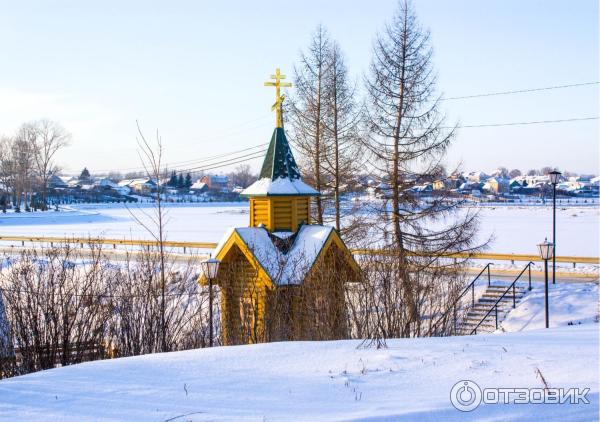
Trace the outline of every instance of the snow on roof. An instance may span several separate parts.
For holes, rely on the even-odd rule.
[[[146,184],[154,185],[155,183],[154,181],[149,178],[145,177],[146,178],[126,179],[122,180],[118,182],[118,186],[132,186]]]
[[[272,235],[277,237],[281,239],[286,239],[294,235],[294,232],[288,231],[278,231],[276,232],[272,232]]]
[[[234,231],[238,234],[246,245],[250,249],[260,265],[267,273],[273,282],[278,285],[300,284],[315,262],[325,243],[333,231],[332,227],[317,225],[305,225],[300,228],[292,246],[287,253],[284,253],[275,246],[266,229],[253,227],[235,228],[230,228],[223,237],[213,253],[213,257],[217,256]]]
[[[199,190],[204,189],[207,185],[207,184],[199,180],[197,181],[191,185],[190,189],[195,190]]]
[[[291,179],[286,177],[282,177],[272,180],[271,178],[265,177],[255,182],[243,191],[241,194],[245,196],[267,196],[290,195],[298,195],[317,196],[321,194],[316,190],[305,183],[300,179]]]

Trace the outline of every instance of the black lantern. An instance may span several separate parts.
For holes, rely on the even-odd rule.
[[[546,328],[549,328],[549,309],[548,286],[548,260],[554,256],[554,244],[547,241],[547,238],[543,243],[539,244],[538,247],[539,253],[541,258],[544,262],[545,286],[545,324]]]
[[[553,256],[553,247],[553,243],[547,241],[547,238],[543,243],[539,244],[538,243],[538,248],[541,259],[546,261],[552,258]]]
[[[554,170],[549,173],[550,181],[553,185],[555,185],[559,183],[560,175],[561,177],[562,173],[558,171]]]
[[[209,346],[212,347],[213,345],[213,299],[212,288],[214,279],[217,277],[218,271],[221,261],[215,258],[211,258],[200,263],[204,274],[208,280],[209,284]]]

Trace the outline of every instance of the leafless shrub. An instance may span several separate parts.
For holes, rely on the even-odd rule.
[[[110,285],[110,275],[100,249],[91,249],[91,254],[84,260],[69,246],[65,245],[40,252],[32,251],[24,251],[15,263],[3,272],[0,285],[4,298],[11,336],[15,346],[19,372],[25,373],[54,367],[56,364],[65,365],[103,357],[106,324],[111,315],[111,304],[107,297]]]
[[[0,317],[0,376],[10,376],[90,360],[121,356],[129,356],[163,351],[163,331],[168,350],[179,350],[207,346],[208,292],[196,284],[197,272],[194,258],[182,263],[165,260],[165,275],[164,314],[160,252],[152,249],[129,253],[123,261],[110,262],[98,244],[91,240],[85,253],[66,244],[40,250],[28,250],[13,259],[12,265],[0,272]],[[163,314],[165,318],[164,328],[160,320]]]
[[[142,252],[128,255],[125,263],[114,271],[112,303],[114,307],[114,316],[110,323],[109,336],[112,345],[120,357],[167,351],[180,350],[192,347],[202,347],[207,343],[204,336],[199,334],[205,331],[206,318],[203,314],[208,300],[207,293],[198,287],[196,282],[197,274],[194,270],[194,260],[181,264],[176,264],[167,258],[164,262],[165,266],[165,286],[163,294],[163,283],[161,275],[161,256],[158,250],[147,249]],[[164,329],[161,320],[163,312],[163,297],[164,299]]]

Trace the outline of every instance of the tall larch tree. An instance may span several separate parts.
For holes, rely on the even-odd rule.
[[[365,79],[368,111],[366,121],[369,133],[365,146],[369,152],[373,172],[390,188],[377,212],[383,219],[381,240],[393,254],[395,291],[400,291],[402,302],[402,322],[396,332],[388,332],[384,336],[400,336],[421,335],[423,318],[420,312],[421,304],[437,283],[445,283],[441,279],[429,280],[430,269],[440,265],[440,258],[449,253],[474,249],[474,237],[478,217],[472,212],[458,213],[460,202],[441,196],[424,201],[408,189],[420,180],[429,177],[438,169],[456,131],[448,128],[440,108],[440,96],[436,92],[436,78],[433,67],[433,53],[430,42],[430,33],[420,25],[411,2],[402,0],[393,18],[378,35],[374,43],[372,60],[369,73]]]
[[[333,201],[335,217],[335,227],[339,232],[342,228],[341,221],[343,216],[341,194],[344,187],[356,182],[355,177],[361,164],[360,154],[359,129],[361,118],[361,111],[355,99],[355,88],[349,80],[348,73],[343,54],[338,43],[334,41],[329,52],[328,65],[324,80],[325,88],[325,105],[324,122],[325,134],[324,141],[325,151],[323,159],[325,172],[328,176],[328,182],[333,192]],[[345,227],[350,231],[355,225],[349,224]]]
[[[294,78],[295,94],[289,103],[289,118],[292,128],[292,142],[304,157],[309,170],[308,174],[312,175],[312,180],[307,177],[317,191],[321,191],[324,186],[323,172],[324,136],[324,116],[326,111],[325,98],[325,78],[328,71],[330,57],[331,43],[326,29],[320,25],[313,34],[308,50],[301,53],[300,64],[294,68]],[[316,197],[315,221],[319,224],[323,224],[323,205],[321,197]]]

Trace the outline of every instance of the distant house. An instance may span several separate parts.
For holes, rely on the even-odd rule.
[[[63,177],[62,179],[68,186],[69,187],[73,188],[81,186],[83,183],[84,182],[80,182],[79,178],[75,177],[71,177],[65,180]]]
[[[438,179],[439,180],[435,180],[432,184],[433,190],[442,190],[446,189],[446,184],[444,180]]]
[[[131,189],[127,186],[117,186],[114,190],[121,195],[125,196],[130,194],[131,193]]]
[[[481,190],[482,186],[482,184],[478,182],[467,181],[463,183],[458,187],[459,191],[463,193],[470,193],[474,191],[474,190],[479,191]]]
[[[471,172],[467,174],[464,176],[467,181],[475,183],[480,183],[485,182],[488,178],[489,180],[490,176],[483,172],[479,171],[477,172]]]
[[[508,180],[501,178],[497,177],[493,177],[488,179],[483,186],[483,190],[489,192],[497,194],[504,193],[508,193],[510,184]]]
[[[111,189],[115,189],[119,187],[119,185],[108,178],[102,178],[95,180],[93,183],[93,185],[99,188]]]
[[[120,187],[127,187],[133,192],[139,194],[146,195],[151,193],[155,191],[157,186],[155,182],[149,178],[139,178],[135,179],[125,179],[119,182],[118,185]]]
[[[53,175],[49,178],[48,183],[48,187],[54,189],[63,189],[68,187],[69,186],[62,178],[57,175]]]
[[[432,190],[448,190],[457,189],[463,183],[462,179],[452,177],[447,178],[435,180],[432,184]]]
[[[190,186],[190,191],[196,194],[204,193],[204,192],[208,191],[208,185],[200,180],[198,180]]]
[[[228,186],[229,180],[227,176],[221,175],[206,175],[201,178],[199,182],[205,183],[210,191],[228,192]]]
[[[426,184],[420,185],[416,185],[407,190],[411,191],[410,192],[418,194],[422,194],[431,193],[433,190],[432,184],[428,183]]]
[[[510,191],[518,190],[522,188],[527,186],[527,182],[524,180],[523,180],[515,178],[511,179],[509,183],[509,187]]]

